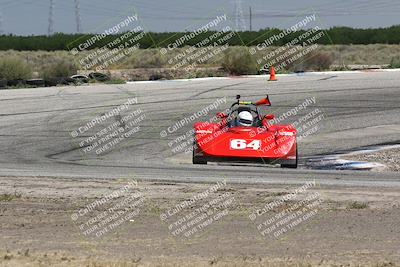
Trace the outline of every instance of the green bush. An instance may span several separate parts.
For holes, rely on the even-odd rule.
[[[1,59],[0,60],[0,79],[10,80],[23,79],[27,79],[31,78],[32,74],[32,70],[28,64],[27,64],[22,60],[15,57],[8,57],[8,56]]]
[[[40,76],[45,79],[52,78],[64,77],[68,77],[77,74],[77,67],[75,63],[67,60],[65,59],[57,59],[49,63],[42,67],[41,71],[40,72]]]
[[[368,204],[367,203],[354,201],[354,202],[348,204],[348,209],[364,209],[368,208]]]
[[[104,82],[104,84],[126,84],[126,81],[121,79],[115,78],[113,78],[109,80]]]
[[[392,58],[390,63],[389,68],[400,68],[400,56],[397,56]]]
[[[222,62],[222,67],[231,74],[235,75],[252,74],[256,74],[258,70],[256,61],[252,55],[251,55],[246,47],[233,47],[226,50],[223,57]]]

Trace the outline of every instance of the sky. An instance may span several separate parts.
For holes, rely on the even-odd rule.
[[[183,0],[78,0],[80,5],[80,14],[82,31],[86,33],[101,32],[121,21],[129,14],[136,12],[139,19],[138,23],[143,26],[146,30],[155,32],[176,31],[185,31],[204,24],[221,14],[227,14],[232,27],[236,27],[235,5],[238,0],[199,0],[195,1]],[[249,30],[250,20],[250,6],[252,11],[252,29],[257,30],[268,27],[284,28],[300,19],[305,14],[316,14],[318,18],[318,26],[325,28],[336,26],[346,26],[360,28],[374,28],[391,26],[400,24],[400,0],[297,0],[281,0],[277,1],[265,0],[241,0],[241,6],[243,22],[238,25]],[[48,32],[50,0],[0,0],[0,32],[21,35],[42,35]],[[54,32],[72,33],[77,31],[74,0],[54,0]]]

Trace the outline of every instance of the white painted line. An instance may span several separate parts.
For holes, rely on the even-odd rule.
[[[146,81],[128,81],[127,84],[144,83],[156,83],[175,82],[185,82],[198,81],[217,80],[221,80],[230,79],[233,77],[203,77],[205,78],[200,78],[182,79],[164,80]],[[242,77],[241,75],[240,77]]]
[[[301,76],[324,75],[347,74],[365,74],[369,72],[400,72],[400,69],[365,69],[367,70],[341,71],[333,71],[311,72],[305,72],[285,74],[276,74],[277,77],[297,77]],[[179,79],[167,80],[145,81],[128,81],[127,84],[155,83],[176,82],[182,82],[201,81],[224,80],[229,79],[252,78],[265,78],[265,79],[269,78],[269,74],[264,74],[260,75],[248,75],[238,76],[216,77],[193,78],[187,79]]]

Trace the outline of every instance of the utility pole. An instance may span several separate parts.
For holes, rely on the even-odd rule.
[[[49,36],[53,34],[54,32],[54,0],[50,0],[49,14],[48,23],[48,34]]]
[[[75,4],[75,11],[76,25],[76,29],[77,33],[81,33],[82,30],[81,25],[80,7],[79,1],[80,0],[74,0]]]
[[[236,0],[235,3],[235,22],[236,30],[241,31],[245,31],[246,29],[246,27],[243,14],[242,4],[241,0]]]
[[[249,30],[252,31],[252,9],[250,5],[249,8]]]

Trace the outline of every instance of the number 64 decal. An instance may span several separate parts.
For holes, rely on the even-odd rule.
[[[240,150],[259,150],[261,147],[261,141],[259,140],[251,140],[237,139],[233,139],[231,140],[230,141],[230,147],[231,149]]]

